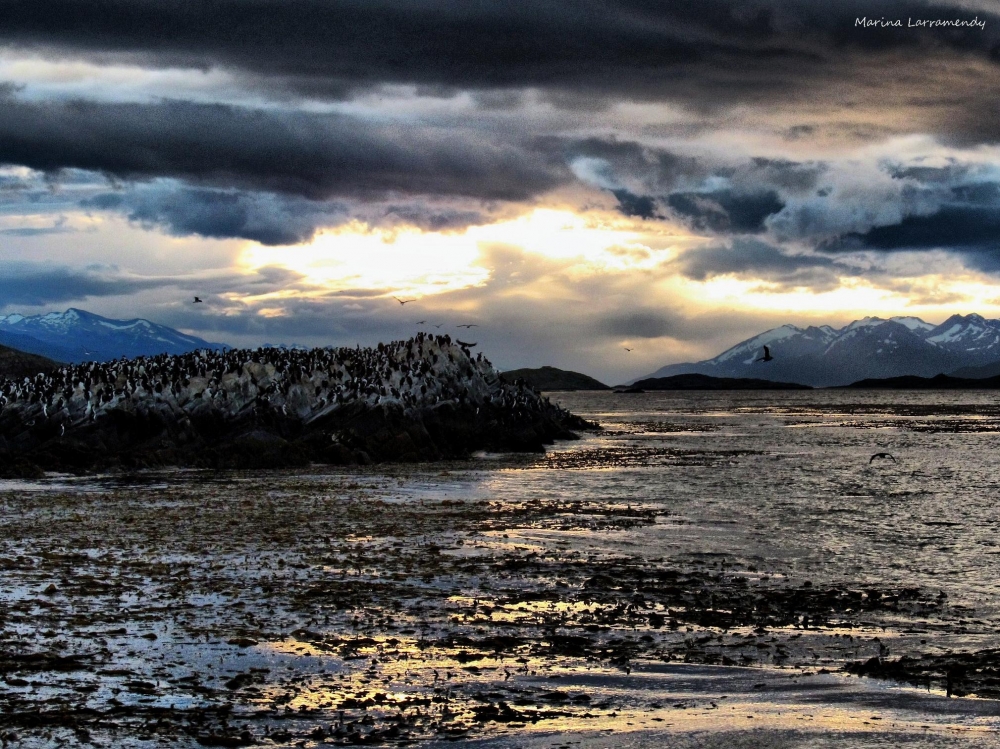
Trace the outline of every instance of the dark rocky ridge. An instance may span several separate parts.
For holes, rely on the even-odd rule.
[[[523,379],[534,388],[540,391],[611,390],[610,387],[587,375],[577,372],[549,366],[545,366],[538,368],[525,368],[507,371],[502,373],[502,377],[509,382],[513,382],[518,379]]]
[[[811,386],[790,382],[782,382],[751,378],[734,378],[716,377],[694,373],[643,379],[635,382],[632,387],[644,390],[801,390],[812,389]]]
[[[939,374],[933,377],[904,376],[880,379],[867,379],[852,383],[846,387],[860,389],[995,389],[1000,388],[1000,376],[977,379],[965,378],[943,374]]]
[[[61,364],[48,358],[5,346],[0,345],[0,377],[17,377],[32,376],[40,372],[52,371],[58,368]]]
[[[372,348],[295,350],[272,349],[209,351],[82,364],[0,383],[0,469],[7,475],[31,475],[43,470],[84,471],[173,465],[208,467],[279,467],[316,462],[334,464],[430,460],[469,456],[475,449],[537,451],[557,438],[575,438],[570,430],[594,426],[552,404],[523,382],[506,383],[488,360],[445,336],[422,335]]]

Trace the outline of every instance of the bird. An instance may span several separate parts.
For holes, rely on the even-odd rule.
[[[440,324],[432,326],[438,329],[440,329],[445,324]]]
[[[887,458],[892,460],[895,464],[896,460],[890,453],[886,452],[878,452],[880,453],[873,454],[870,459],[869,464],[871,464],[876,458],[885,459]]]
[[[413,301],[416,299],[402,300],[397,297],[393,296],[394,299],[402,305],[404,305]]]
[[[764,353],[762,357],[756,360],[758,362],[767,362],[772,361],[774,357],[771,356],[769,347],[766,345],[764,345],[763,348]]]
[[[469,343],[456,339],[456,343],[457,343],[462,346],[469,347],[469,348],[477,346],[478,344],[477,342]]]
[[[422,321],[418,321],[414,324],[421,325],[426,323],[426,320],[420,320]]]
[[[458,325],[455,327],[471,329],[473,327],[479,327],[478,325],[474,324],[460,324],[462,325]]]
[[[628,352],[630,352],[634,349],[627,347],[622,347]]]
[[[196,296],[195,295],[193,302],[191,303],[203,303],[203,301],[200,297]]]

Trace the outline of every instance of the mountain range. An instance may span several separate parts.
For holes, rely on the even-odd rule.
[[[910,375],[929,377],[944,373],[960,377],[986,377],[1000,374],[1000,320],[985,318],[977,314],[961,315],[956,314],[937,326],[915,317],[865,317],[839,329],[824,325],[803,328],[788,324],[764,332],[735,345],[712,359],[691,363],[672,364],[632,381],[684,374],[703,374],[718,377],[745,378],[749,377],[781,382],[793,382],[817,386],[841,386],[865,379],[878,379]],[[766,344],[774,360],[760,362]]]
[[[14,313],[0,316],[0,345],[62,362],[105,361],[125,356],[131,357],[164,353],[179,354],[198,349],[219,349],[230,348],[224,344],[214,343],[144,319],[119,320],[107,318],[79,309],[72,308],[65,311],[29,316]]]

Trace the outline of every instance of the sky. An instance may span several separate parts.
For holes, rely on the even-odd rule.
[[[670,363],[708,358],[758,332],[784,323],[841,325],[866,315],[915,315],[936,323],[957,312],[1000,318],[1000,7],[992,0],[662,0],[497,2],[488,0],[0,0],[0,311],[28,314],[78,307],[115,318],[143,317],[228,344],[366,345],[429,330],[476,342],[500,368],[554,365],[618,383]]]

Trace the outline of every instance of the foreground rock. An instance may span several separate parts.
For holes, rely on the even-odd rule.
[[[83,364],[0,384],[0,457],[5,475],[31,475],[43,470],[79,471],[176,465],[207,467],[278,467],[318,462],[335,464],[430,460],[466,456],[480,449],[536,451],[557,438],[575,438],[570,429],[593,426],[549,402],[522,381],[506,383],[487,359],[446,336],[419,335],[411,340],[380,344],[376,348],[292,350],[276,349],[209,351]]]

